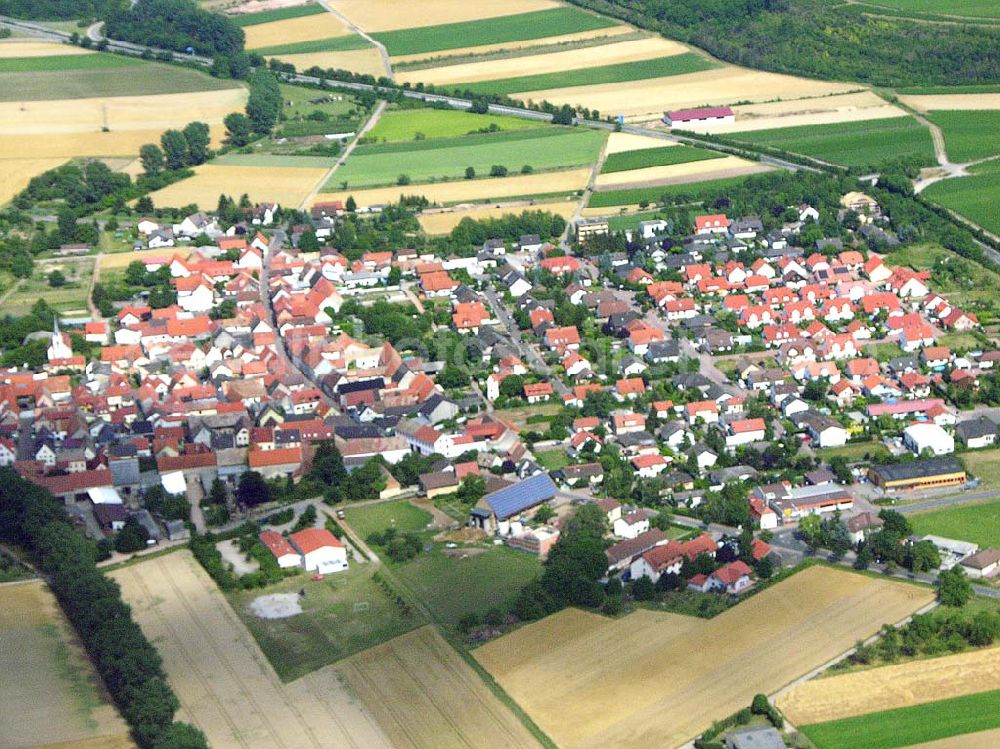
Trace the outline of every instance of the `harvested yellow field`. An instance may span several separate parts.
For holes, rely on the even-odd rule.
[[[613,132],[609,135],[605,151],[607,155],[618,153],[651,148],[676,146],[677,142],[673,141],[641,135],[619,132]]]
[[[127,726],[111,703],[107,701],[93,668],[49,588],[43,582],[37,580],[0,586],[0,669],[5,676],[0,682],[0,745],[6,749],[21,749],[51,745],[97,749],[133,749]]]
[[[618,188],[627,185],[635,186],[646,185],[674,184],[715,179],[769,171],[771,167],[752,161],[733,156],[727,156],[722,158],[704,160],[664,166],[651,167],[635,170],[602,174],[597,177],[596,184],[597,189]]]
[[[250,50],[282,44],[288,44],[342,36],[350,33],[341,21],[329,12],[276,21],[244,27],[246,38],[246,48]]]
[[[44,42],[31,39],[7,39],[0,42],[0,59],[13,58],[40,57],[89,54],[93,54],[93,50],[88,50],[76,45],[64,44],[56,42]]]
[[[346,51],[334,51],[285,55],[280,55],[279,59],[295,66],[297,70],[304,71],[313,66],[318,66],[322,68],[335,68],[349,70],[353,72],[378,76],[386,76],[386,71],[380,54],[376,48],[370,47],[365,49]]]
[[[857,90],[857,84],[820,81],[729,66],[718,69],[646,80],[511,94],[512,98],[530,99],[537,101],[547,100],[554,104],[584,104],[601,112],[621,114],[633,121],[660,119],[664,111],[689,107],[723,105],[747,101],[766,101],[820,96]]]
[[[906,116],[906,112],[898,107],[889,104],[871,91],[832,96],[739,106],[732,107],[737,118],[734,123],[718,125],[703,131],[716,133],[741,132],[786,127],[854,122]]]
[[[181,702],[178,718],[202,729],[213,749],[325,749],[329,746],[386,749],[393,746],[366,710],[343,687],[327,668],[288,684],[282,684],[250,634],[216,586],[186,549],[112,572],[141,627],[161,655],[171,685]]]
[[[949,94],[945,95],[916,95],[900,96],[900,100],[905,104],[919,111],[958,110],[993,110],[1000,109],[1000,94]]]
[[[247,96],[246,89],[240,87],[226,90],[175,94],[18,102],[0,102],[0,135],[27,135],[100,132],[105,125],[110,131],[113,139],[119,131],[164,129],[184,125],[194,120],[215,124],[221,123],[226,114],[243,109]],[[21,156],[30,155],[22,151]]]
[[[397,76],[397,81],[415,83],[421,81],[438,85],[449,85],[459,83],[468,83],[610,65],[677,55],[689,51],[683,44],[661,38],[651,37],[591,47],[581,50],[575,49],[545,54],[490,60],[411,71],[402,71]]]
[[[563,201],[559,202],[531,204],[527,203],[514,206],[496,206],[449,210],[431,213],[424,213],[418,216],[418,220],[425,232],[432,235],[440,235],[447,234],[464,218],[479,220],[491,218],[499,218],[508,214],[519,214],[525,211],[544,211],[555,214],[567,219],[573,215],[577,204],[575,202]]]
[[[560,3],[549,0],[468,0],[426,0],[420,3],[418,8],[408,12],[401,9],[398,0],[338,0],[335,5],[338,11],[358,26],[369,32],[412,28],[493,18],[561,7]]]
[[[984,747],[993,747],[1000,746],[1000,729],[960,735],[909,746],[905,749],[984,749]]]
[[[33,177],[63,163],[64,159],[53,158],[41,159],[6,159],[0,160],[0,205],[5,204],[26,186]]]
[[[611,41],[615,37],[636,32],[632,27],[622,25],[612,27],[530,40],[516,41],[476,46],[444,51],[437,53],[419,53],[392,57],[393,64],[434,59],[441,60],[441,64],[447,64],[448,59],[461,58],[501,51],[525,49],[549,45],[562,44],[595,39],[607,38]]]
[[[540,747],[538,743],[508,708],[488,690],[482,680],[443,639],[432,626],[426,626],[354,656],[334,666],[354,692],[374,715],[396,749],[442,748],[489,749],[500,746],[512,749]]]
[[[806,682],[796,686],[778,698],[777,704],[793,724],[804,725],[838,719],[966,695],[1000,688],[1000,647],[991,649],[874,668]]]
[[[329,170],[321,168],[236,166],[204,164],[195,168],[194,176],[171,185],[152,194],[153,202],[159,206],[179,207],[194,203],[204,210],[216,207],[221,193],[237,198],[245,193],[252,202],[274,201],[282,205],[298,206]]]
[[[163,130],[157,129],[39,135],[0,135],[0,161],[15,159],[26,153],[34,154],[40,157],[66,159],[81,156],[134,156],[142,145],[148,143],[158,143]],[[215,124],[210,127],[213,145],[219,145],[226,129],[220,124]],[[179,127],[187,123],[178,122]]]
[[[313,202],[336,200],[346,201],[352,195],[359,206],[379,205],[398,202],[401,195],[422,195],[433,203],[452,203],[496,200],[507,197],[538,195],[560,192],[571,193],[585,188],[590,176],[590,168],[491,179],[461,180],[429,184],[410,185],[403,187],[396,186],[335,193],[318,194]]]
[[[934,599],[931,590],[819,566],[808,568],[710,620],[640,611],[595,628],[589,616],[578,634],[561,618],[578,616],[577,612],[565,612],[519,629],[474,651],[477,659],[532,718],[563,749],[671,747],[685,743],[715,720],[748,705],[755,693],[770,693],[837,656],[860,639],[874,634],[884,623],[897,622]]]

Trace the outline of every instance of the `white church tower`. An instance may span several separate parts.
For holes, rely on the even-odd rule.
[[[65,360],[73,357],[70,338],[67,334],[60,332],[58,320],[58,316],[54,317],[53,331],[50,340],[50,344],[47,350],[47,358],[49,362],[57,360]]]

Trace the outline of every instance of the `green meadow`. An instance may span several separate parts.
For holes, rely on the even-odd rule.
[[[612,154],[607,157],[602,169],[602,173],[629,171],[651,167],[671,165],[718,158],[722,158],[724,154],[694,147],[679,145],[648,148]]]

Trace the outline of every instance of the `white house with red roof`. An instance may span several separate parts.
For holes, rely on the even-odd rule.
[[[280,568],[285,569],[301,566],[301,557],[298,551],[291,545],[287,539],[277,532],[272,530],[266,530],[259,534],[259,540],[265,545],[275,558]]]
[[[713,214],[709,215],[701,215],[695,217],[694,233],[698,235],[723,234],[728,233],[730,222],[728,218],[725,214]]]
[[[290,534],[288,541],[299,553],[302,565],[306,571],[314,571],[322,573],[329,573],[347,570],[348,565],[345,545],[329,531],[324,528],[309,528]]]

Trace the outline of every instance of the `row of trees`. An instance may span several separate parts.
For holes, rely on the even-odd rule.
[[[172,721],[179,704],[167,681],[159,655],[132,618],[130,608],[121,600],[119,587],[96,568],[97,548],[71,525],[61,504],[47,491],[23,479],[11,467],[0,469],[0,538],[29,550],[48,578],[49,584],[88,652],[107,689],[131,727],[134,738],[141,747],[152,749],[194,749],[207,746],[204,736],[193,727]]]
[[[259,67],[249,77],[249,95],[244,114],[237,112],[231,113],[224,118],[227,140],[232,146],[243,147],[250,143],[255,135],[266,135],[271,133],[280,118],[284,101],[277,78],[271,71]]]
[[[195,121],[185,126],[182,130],[168,129],[161,136],[159,146],[155,144],[145,144],[140,149],[139,157],[145,174],[150,177],[157,177],[165,170],[178,170],[202,164],[211,157],[210,142],[210,129],[206,123]]]

